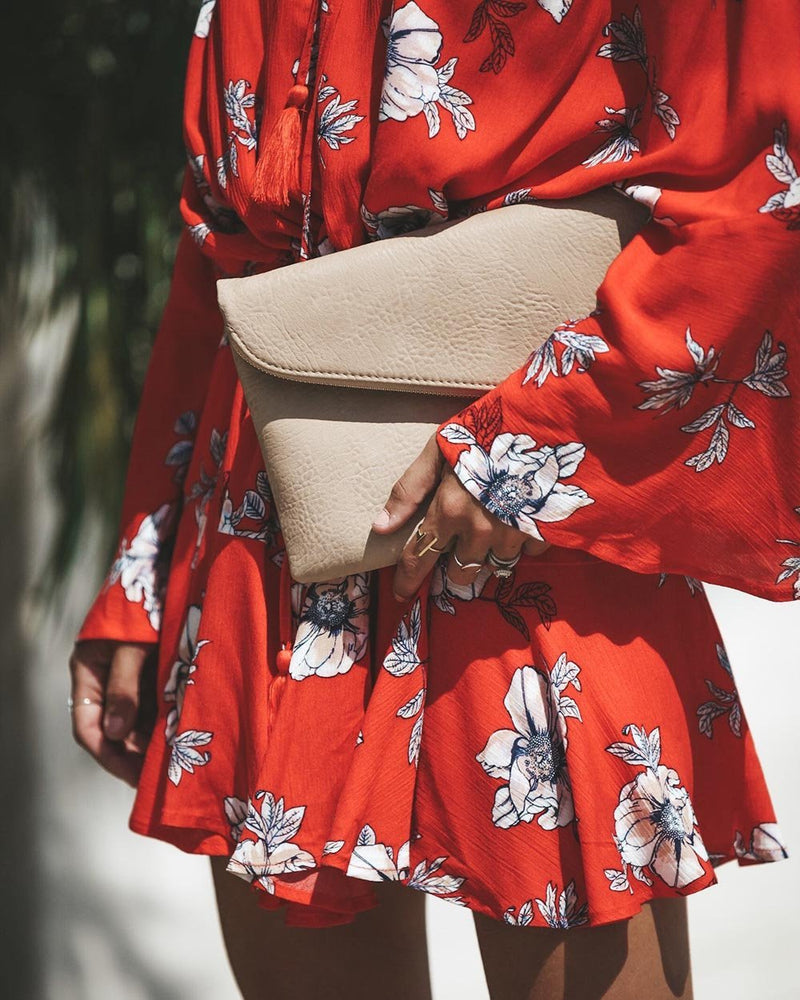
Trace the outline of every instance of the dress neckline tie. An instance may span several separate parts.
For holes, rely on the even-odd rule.
[[[264,121],[259,136],[257,159],[251,189],[251,197],[260,204],[281,207],[287,207],[292,196],[301,197],[301,177],[300,162],[302,153],[303,119],[307,117],[310,92],[308,84],[315,30],[319,14],[320,0],[311,0],[302,49],[297,65],[294,84],[289,88],[284,106],[268,130]],[[267,108],[267,93],[263,94],[263,109]],[[266,88],[267,73],[264,78]]]

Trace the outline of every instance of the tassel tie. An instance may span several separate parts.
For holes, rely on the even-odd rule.
[[[270,132],[260,145],[252,186],[252,198],[262,204],[288,207],[291,195],[300,196],[300,160],[302,129],[301,114],[309,96],[309,88],[302,84],[295,84],[289,90],[285,106],[276,119]]]
[[[259,136],[258,158],[255,167],[251,189],[251,198],[260,204],[281,207],[288,207],[291,196],[301,197],[301,162],[303,135],[303,119],[307,114],[307,105],[310,92],[308,88],[313,40],[319,13],[319,0],[311,0],[301,55],[298,61],[294,84],[289,89],[284,106],[269,130],[263,127]],[[265,66],[265,79],[269,76]],[[266,94],[263,107],[267,107]]]

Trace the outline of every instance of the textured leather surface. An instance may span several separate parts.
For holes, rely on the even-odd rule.
[[[559,322],[591,312],[595,305],[595,292],[613,258],[648,217],[643,207],[609,190],[558,203],[507,206],[447,224],[342,251],[258,275],[217,281],[218,294],[237,369],[256,429],[282,527],[292,578],[304,583],[319,582],[395,563],[416,519],[391,536],[374,536],[370,526],[393,485],[441,422],[461,409],[466,401],[453,396],[477,397],[519,367]]]
[[[425,390],[470,396],[487,391],[521,363],[532,348],[532,335],[548,333],[567,318],[582,316],[594,307],[596,290],[615,255],[648,215],[644,207],[609,188],[578,198],[557,202],[512,205],[302,262],[302,266],[281,267],[260,275],[218,280],[218,296],[232,345],[255,366],[275,375],[313,382],[415,391]]]

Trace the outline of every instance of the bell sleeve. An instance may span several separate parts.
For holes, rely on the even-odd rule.
[[[690,201],[698,210],[677,225],[673,218],[650,221],[614,260],[597,292],[597,310],[581,320],[562,324],[520,367],[494,389],[439,426],[437,437],[442,453],[469,492],[502,521],[557,546],[578,548],[637,572],[683,574],[777,601],[800,598],[800,182],[786,142],[790,131],[785,122],[774,131],[774,146],[730,183],[723,198],[695,191]],[[800,121],[791,130],[800,137]]]
[[[183,502],[183,487],[193,448],[195,431],[207,392],[213,361],[223,333],[223,321],[217,307],[214,262],[203,254],[185,227],[178,242],[168,298],[152,349],[135,422],[118,531],[117,554],[77,634],[76,640],[103,638],[131,642],[158,642],[163,598],[173,542]]]

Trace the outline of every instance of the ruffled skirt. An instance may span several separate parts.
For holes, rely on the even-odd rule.
[[[559,927],[603,924],[632,916],[652,898],[690,894],[715,884],[715,865],[735,859],[740,866],[788,857],[726,653],[701,584],[682,576],[639,575],[576,550],[552,548],[539,558],[523,557],[509,581],[483,573],[469,589],[452,585],[440,564],[413,601],[400,605],[391,594],[391,569],[306,587],[290,580],[258,444],[227,344],[219,345],[188,471],[163,610],[158,677],[159,713],[130,820],[132,829],[197,853],[227,855],[231,872],[251,883],[264,907],[284,907],[288,924],[318,926],[347,922],[359,911],[378,905],[370,884],[389,879],[512,924]]]

